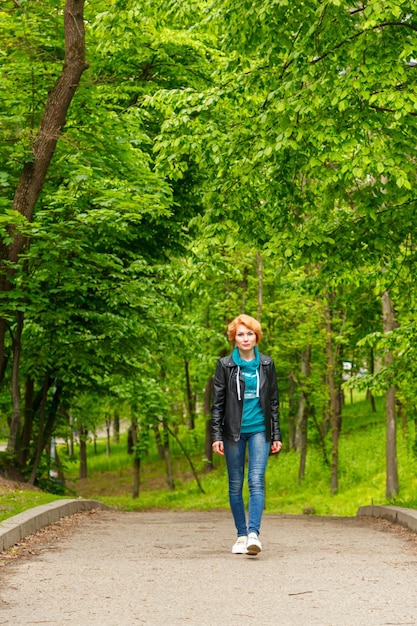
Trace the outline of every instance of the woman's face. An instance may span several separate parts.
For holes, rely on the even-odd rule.
[[[257,342],[256,333],[248,328],[242,324],[239,324],[236,331],[235,343],[239,350],[247,351],[253,349]]]

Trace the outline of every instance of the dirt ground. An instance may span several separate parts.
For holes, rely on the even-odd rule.
[[[20,482],[7,479],[0,475],[0,495],[12,492],[16,490],[26,489],[33,491],[39,491],[39,489],[26,483],[22,483]]]
[[[261,538],[264,548],[260,556],[232,555],[230,549],[235,537],[230,512],[173,512],[159,511],[132,513],[96,510],[71,516],[41,531],[18,546],[0,555],[0,625],[29,626],[33,624],[103,626],[187,624],[193,625],[264,625],[277,623],[283,626],[373,626],[417,624],[417,535],[379,520],[364,518],[322,518],[311,516],[264,516]]]

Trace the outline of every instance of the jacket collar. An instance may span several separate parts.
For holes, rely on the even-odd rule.
[[[227,357],[225,357],[224,364],[227,367],[237,367],[237,365],[234,361],[231,354]],[[261,365],[270,365],[272,361],[272,359],[264,354],[260,353],[260,361]]]

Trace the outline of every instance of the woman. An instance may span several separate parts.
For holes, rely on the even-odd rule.
[[[250,316],[243,314],[235,318],[228,326],[228,338],[235,346],[231,356],[221,358],[218,362],[215,374],[212,413],[212,447],[214,452],[220,455],[225,455],[229,482],[229,500],[238,538],[232,548],[232,553],[239,554],[257,555],[262,548],[259,536],[261,521],[264,505],[264,479],[269,453],[278,453],[282,448],[279,420],[279,403],[275,367],[272,359],[260,353],[257,346],[263,334],[259,322]],[[242,493],[244,477],[246,448],[248,448],[248,478],[249,496],[248,519],[247,523]]]

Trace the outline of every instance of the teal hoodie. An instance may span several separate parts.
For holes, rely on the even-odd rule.
[[[262,432],[266,430],[264,417],[260,401],[259,392],[259,378],[260,356],[258,348],[255,346],[254,350],[255,354],[255,358],[250,361],[246,361],[241,358],[237,346],[233,352],[232,357],[238,368],[238,375],[237,379],[239,382],[239,373],[241,372],[243,376],[245,384],[244,398],[242,418],[241,433],[249,433]],[[238,382],[238,396],[240,396],[240,385]]]

